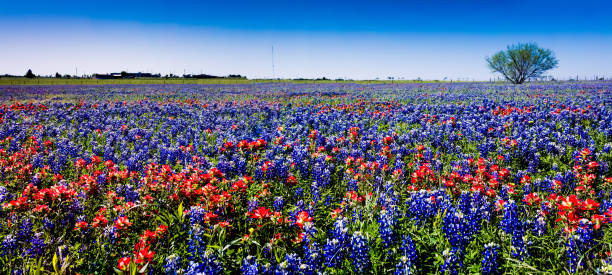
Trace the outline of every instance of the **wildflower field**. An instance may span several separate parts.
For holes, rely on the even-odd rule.
[[[0,273],[5,274],[241,274],[391,274],[612,273],[612,229],[612,82],[565,83],[515,86],[478,83],[377,84],[309,84],[275,83],[234,85],[0,86]]]

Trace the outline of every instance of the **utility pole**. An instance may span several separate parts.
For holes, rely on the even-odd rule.
[[[275,78],[275,74],[274,59],[274,47],[272,44],[272,53],[271,57],[272,61],[272,71],[273,77],[272,75],[273,80]]]

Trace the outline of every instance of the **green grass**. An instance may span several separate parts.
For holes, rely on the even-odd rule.
[[[30,79],[23,77],[12,78],[0,77],[0,85],[106,85],[129,84],[219,84],[242,84],[271,83],[275,82],[282,83],[347,83],[370,84],[412,83],[426,83],[443,82],[441,81],[436,81],[392,80],[328,80],[300,80],[282,79],[278,80],[268,79],[200,79],[164,78],[147,78],[125,79],[93,79],[87,78],[75,79],[53,78],[36,78]]]

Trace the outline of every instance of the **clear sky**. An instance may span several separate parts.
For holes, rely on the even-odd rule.
[[[486,80],[496,76],[486,67],[485,58],[513,43],[532,42],[554,51],[559,60],[559,67],[549,73],[557,78],[606,76],[612,78],[612,5],[607,1],[515,1],[504,0],[484,1],[377,1],[177,1],[80,1],[0,0],[0,74],[24,74],[29,67],[36,74],[74,74],[77,69],[79,74],[117,72],[122,70],[161,73],[205,73],[217,75],[240,74],[253,78],[273,76],[272,45],[274,49],[274,76],[283,78],[312,77],[367,79],[393,77],[433,79],[463,79]]]

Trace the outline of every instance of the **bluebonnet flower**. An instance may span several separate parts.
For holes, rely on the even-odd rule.
[[[304,241],[306,245],[310,244],[310,242],[314,240],[314,235],[316,234],[317,230],[313,222],[305,222],[303,226],[304,238],[303,242]]]
[[[251,212],[252,212],[257,209],[258,205],[258,200],[255,198],[248,201],[248,211]]]
[[[303,188],[299,187],[300,188],[296,188],[295,191],[295,199],[299,199],[302,198],[303,194]]]
[[[568,264],[570,268],[570,273],[576,273],[583,263],[579,262],[580,255],[574,237],[574,235],[570,235],[566,244],[566,253],[568,260]]]
[[[181,267],[181,261],[180,257],[174,254],[173,254],[166,257],[164,267],[166,274],[171,275],[176,275],[179,271]]]
[[[210,252],[212,251],[207,250],[205,241],[202,238],[202,232],[200,226],[196,225],[189,232],[188,248],[187,250],[188,254],[189,266],[186,274],[198,274],[202,273],[209,274],[219,274],[223,272],[223,267],[220,262],[218,262],[215,256]]]
[[[537,236],[542,236],[546,231],[546,217],[542,214],[544,213],[538,213],[535,217],[532,223],[533,223],[533,233]]]
[[[502,230],[508,234],[512,234],[517,226],[519,222],[519,216],[516,204],[513,200],[509,200],[504,206],[504,213],[502,219],[499,224]]]
[[[350,179],[348,182],[347,191],[357,191],[358,189],[358,184],[357,180],[353,179]]]
[[[270,274],[279,275],[284,275],[297,274],[297,272],[295,272],[290,269],[288,261],[284,261],[276,265],[276,267],[270,273]]]
[[[2,203],[8,200],[10,195],[5,186],[0,186],[0,203]]]
[[[199,255],[200,262],[190,261],[186,274],[190,275],[203,274],[223,274],[224,270],[221,264],[217,260],[215,256],[209,251],[205,251],[202,255]]]
[[[324,207],[325,206],[329,207],[332,203],[333,201],[333,197],[331,195],[327,195],[329,196],[326,196],[324,203]]]
[[[288,272],[290,274],[294,274],[298,273],[301,269],[305,269],[306,266],[303,266],[301,257],[296,256],[298,255],[294,253],[290,253],[285,255],[285,264],[283,270]],[[283,265],[283,263],[282,262],[279,266]]]
[[[317,181],[314,181],[311,185],[311,190],[312,200],[315,204],[319,202],[320,198],[320,189],[319,185]]]
[[[103,236],[109,239],[112,245],[113,244],[114,244],[117,238],[117,228],[114,226],[108,226],[106,227],[105,227],[103,232]]]
[[[484,246],[483,257],[481,264],[481,272],[484,274],[499,274],[499,268],[498,255],[499,245],[493,243],[489,243]]]
[[[444,223],[442,228],[446,237],[452,246],[462,252],[466,249],[467,245],[472,241],[476,234],[480,231],[482,219],[487,215],[478,209],[472,206],[472,205],[469,199],[463,207],[460,202],[459,207],[463,208],[466,213],[462,212],[462,210],[451,207],[448,208],[443,218]]]
[[[348,233],[347,235],[348,229],[347,227],[348,223],[348,219],[345,217],[338,217],[334,223],[334,227],[331,231],[331,233],[332,237],[338,239],[341,243],[345,243],[348,239]]]
[[[274,200],[273,206],[275,210],[275,211],[280,212],[283,210],[284,206],[284,200],[282,196],[276,196]]]
[[[612,149],[612,143],[609,142],[605,144],[604,145],[602,149],[602,152],[605,153],[609,153]]]
[[[19,249],[19,245],[16,238],[12,235],[10,234],[5,236],[1,244],[0,245],[2,248],[2,256],[14,255],[17,251],[15,250]]]
[[[127,202],[136,202],[139,198],[139,194],[137,190],[133,190],[135,189],[133,186],[129,185],[120,185],[116,187],[116,193],[119,195],[124,197]]]
[[[409,261],[408,257],[404,256],[401,256],[398,263],[396,264],[396,268],[394,274],[397,275],[404,275],[413,274],[411,262]]]
[[[582,257],[591,257],[593,254],[593,252],[589,252],[591,248],[597,245],[597,233],[601,234],[602,231],[594,232],[590,223],[590,222],[585,223],[581,222],[576,231],[570,235],[566,244],[566,254],[568,259],[568,263],[570,267],[570,272],[575,273],[583,267],[583,262],[578,261]]]
[[[346,226],[348,219],[345,217],[340,217],[335,220],[333,231],[332,229],[324,247],[323,250],[325,261],[325,265],[329,267],[335,267],[339,265],[344,259],[345,255],[345,247],[348,240],[347,233],[348,229]]]
[[[270,244],[269,242],[265,244],[262,250],[264,260],[265,259],[269,259],[274,261],[276,260],[272,250],[273,246],[271,242]]]
[[[189,253],[188,259],[191,261],[197,261],[200,255],[204,253],[206,250],[206,246],[205,242],[202,238],[200,230],[201,230],[199,226],[195,226],[194,228],[189,231],[188,250],[188,255]]]
[[[576,236],[576,242],[581,253],[585,252],[594,246],[598,243],[598,238],[603,233],[600,231],[596,231],[598,232],[593,231],[592,223],[589,221],[581,221],[580,226],[577,228],[575,238]]]
[[[306,271],[303,273],[310,274],[315,274],[317,270],[321,268],[322,263],[322,259],[321,250],[317,242],[313,242],[308,245],[304,245],[304,262],[307,266]]]
[[[43,220],[43,229],[48,232],[52,232],[55,228],[55,225],[52,220],[47,217],[46,216]]]
[[[526,222],[518,221],[514,227],[512,234],[512,244],[511,248],[512,252],[512,256],[522,261],[525,259],[525,256],[528,256],[527,245],[525,238],[526,238],[525,233],[525,229],[527,226]]]
[[[27,255],[32,258],[37,258],[43,255],[46,247],[47,246],[45,242],[42,238],[42,234],[38,233],[37,232],[31,242],[31,246],[27,251]]]
[[[274,265],[269,262],[265,263],[266,264],[261,265],[261,270],[259,274],[271,275],[276,273],[274,272],[278,271],[276,269],[277,266]]]
[[[380,215],[378,219],[379,229],[379,233],[381,236],[382,241],[385,247],[390,247],[394,242],[396,237],[395,234],[394,229],[396,223],[396,219],[392,210],[385,210],[380,210]]]
[[[416,192],[412,192],[406,202],[408,206],[406,213],[411,219],[415,221],[417,225],[424,225],[427,220],[434,217],[438,212],[449,206],[450,201],[444,190],[429,191],[423,190]]]
[[[371,265],[369,255],[369,247],[367,238],[359,231],[353,232],[350,242],[350,257],[353,265],[357,273],[368,273]]]
[[[204,217],[206,213],[205,209],[199,206],[192,206],[189,211],[190,222],[192,225],[197,224],[201,224],[203,221]]]
[[[30,220],[31,219],[24,219],[21,224],[18,231],[17,230],[17,235],[16,237],[17,241],[22,242],[20,243],[25,243],[29,242],[32,235],[33,234],[32,229],[33,225]]]
[[[242,262],[241,269],[242,274],[247,275],[258,275],[260,271],[260,267],[258,263],[256,262],[256,258],[253,256],[248,255],[250,256],[245,257]]]
[[[400,249],[401,253],[401,256],[396,266],[395,275],[403,274],[412,274],[413,270],[417,263],[417,254],[416,248],[409,235],[405,235],[402,240],[402,245]]]
[[[444,259],[444,261],[441,267],[440,266],[442,273],[449,274],[458,274],[463,265],[461,258],[461,252],[459,251],[455,248],[451,249],[446,249],[443,253],[442,255]]]

